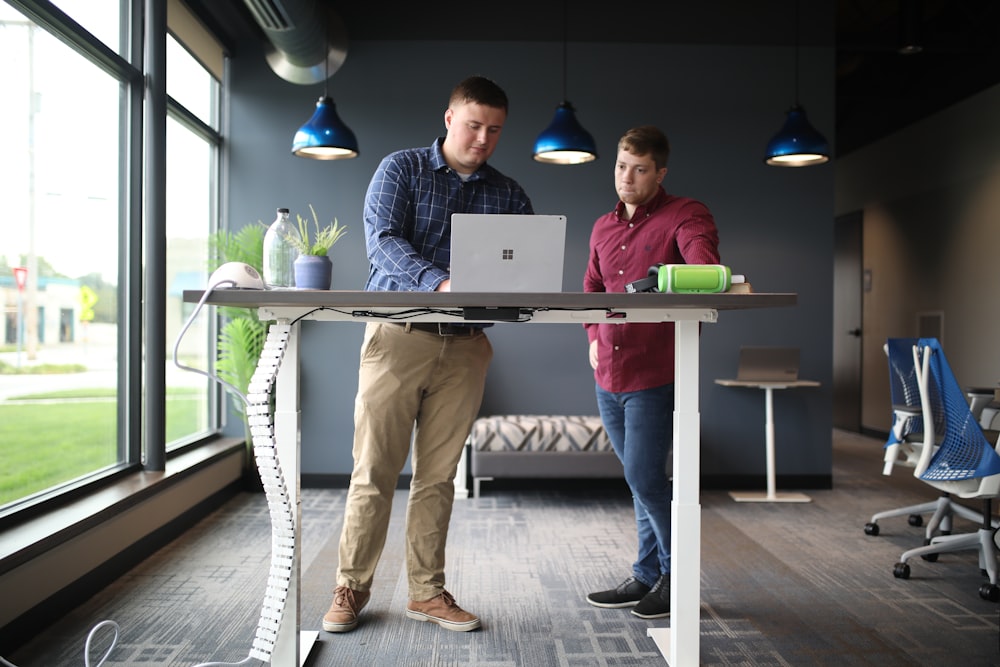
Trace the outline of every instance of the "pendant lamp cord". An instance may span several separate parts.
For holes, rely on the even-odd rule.
[[[330,30],[330,20],[328,15],[324,18],[326,18],[324,54],[324,71],[325,75],[324,82],[324,99],[329,97],[328,91],[329,71],[329,46],[330,40],[329,36]]]
[[[799,62],[800,36],[800,23],[799,8],[800,4],[799,0],[795,0],[795,9],[794,13],[795,21],[795,67],[794,96],[795,106],[799,107],[799,71],[800,67]]]
[[[563,79],[562,83],[563,93],[563,101],[567,101],[567,92],[568,88],[567,84],[568,56],[568,17],[569,1],[565,0],[564,5],[564,19],[563,24],[564,31],[563,48]]]

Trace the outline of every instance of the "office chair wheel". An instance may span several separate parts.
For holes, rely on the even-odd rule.
[[[864,531],[866,535],[875,536],[879,536],[879,526],[877,523],[873,523],[869,522],[864,527]]]
[[[1000,601],[1000,586],[991,583],[987,583],[980,586],[979,590],[979,594],[982,599],[994,602]]]
[[[927,554],[922,554],[921,557],[924,560],[928,562],[937,562],[939,555],[938,553],[931,553]],[[931,539],[925,539],[923,543],[925,546],[931,544]]]
[[[895,578],[904,579],[909,579],[910,575],[910,568],[908,564],[903,562],[900,562],[895,565],[893,569],[893,574]]]
[[[910,526],[919,527],[923,526],[923,517],[918,514],[913,514],[908,516],[908,522]]]

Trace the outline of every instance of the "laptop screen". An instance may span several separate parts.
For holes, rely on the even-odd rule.
[[[566,215],[472,214],[453,214],[451,229],[451,291],[456,292],[514,292],[555,293],[562,292],[563,269],[565,249]]]
[[[745,346],[740,348],[737,379],[745,381],[794,381],[798,379],[800,359],[800,348],[776,347],[753,347]]]

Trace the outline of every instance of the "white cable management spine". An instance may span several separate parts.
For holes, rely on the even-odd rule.
[[[294,563],[295,522],[291,500],[279,460],[275,441],[271,401],[273,387],[288,341],[291,325],[272,323],[269,327],[267,337],[255,372],[248,386],[246,410],[252,438],[253,450],[269,509],[272,531],[272,545],[271,566],[259,621],[250,657],[269,662],[275,645],[289,590]]]

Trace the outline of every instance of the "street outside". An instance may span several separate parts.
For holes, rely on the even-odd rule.
[[[16,349],[8,352],[0,352],[0,360],[15,368],[18,364],[19,356],[22,369],[43,364],[65,365],[77,364],[86,368],[84,372],[62,373],[34,373],[0,374],[0,403],[10,404],[11,397],[46,393],[54,391],[85,388],[115,388],[117,383],[118,364],[117,325],[104,323],[90,323],[84,336],[80,331],[80,340],[70,343],[40,344],[34,359],[29,359],[23,346],[19,355]],[[185,386],[204,387],[204,376],[177,368],[173,363],[172,358],[168,355],[166,373],[168,387]]]

